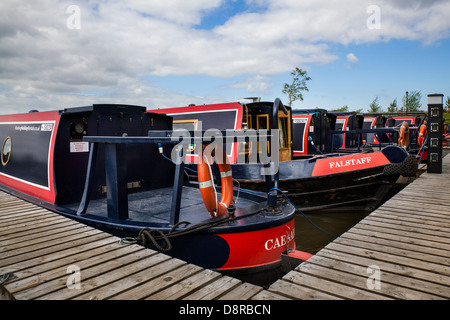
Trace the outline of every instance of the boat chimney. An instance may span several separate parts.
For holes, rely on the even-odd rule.
[[[243,99],[246,100],[252,100],[254,103],[259,102],[261,101],[261,97],[247,97]]]

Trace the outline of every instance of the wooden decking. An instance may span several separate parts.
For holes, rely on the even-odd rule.
[[[7,194],[0,192],[0,284],[0,296],[4,299],[113,299],[230,299],[243,300],[248,299],[263,289],[213,271],[204,269],[135,244],[120,244],[118,238],[46,210]],[[75,287],[80,279],[80,288]]]
[[[131,299],[172,300],[176,299],[197,300],[225,299],[229,300],[338,299],[450,299],[450,293],[450,179],[450,156],[444,159],[444,172],[440,174],[424,174],[347,232],[321,250],[313,257],[270,286],[268,290],[170,257],[164,254],[132,244],[120,244],[118,238],[33,205],[0,191],[0,299]],[[76,287],[77,281],[76,275],[80,275],[80,288]]]
[[[450,299],[450,156],[445,156],[442,174],[424,174],[344,234],[321,250],[313,257],[270,286],[268,292],[292,299],[427,299]],[[268,293],[260,292],[255,298]]]

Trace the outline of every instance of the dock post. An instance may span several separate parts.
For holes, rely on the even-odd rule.
[[[428,94],[428,135],[427,139],[428,151],[428,156],[427,173],[442,173],[442,150],[443,128],[443,94]]]

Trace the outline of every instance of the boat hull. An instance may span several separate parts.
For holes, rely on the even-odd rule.
[[[77,215],[66,209],[48,204],[47,208],[70,218],[112,234],[128,242],[137,243],[154,250],[160,251],[178,259],[206,268],[235,275],[259,272],[269,272],[280,267],[282,254],[290,251],[295,250],[295,208],[285,200],[278,200],[277,210],[267,210],[264,202],[249,208],[237,209],[233,218],[227,215],[200,221],[194,225],[181,223],[174,231],[187,234],[176,235],[171,233],[172,225],[168,224],[146,223],[140,223],[102,218],[91,214]],[[140,235],[144,229],[152,234],[144,240]],[[199,228],[189,233],[197,225],[205,225],[205,228]],[[158,237],[162,232],[166,235],[166,240]],[[150,240],[150,236],[156,240],[156,244]],[[197,214],[202,215],[203,211]]]
[[[279,167],[279,189],[284,192],[288,197],[293,199],[301,211],[308,211],[344,209],[355,211],[371,211],[376,208],[401,174],[395,171],[387,172],[386,168],[393,165],[401,165],[407,162],[408,154],[405,150],[396,146],[390,146],[380,151],[368,153],[335,156],[280,162]],[[239,183],[242,188],[266,192],[268,187],[264,177],[260,174],[262,165],[250,164],[242,165],[236,164],[232,166],[233,176]],[[410,175],[415,174],[416,166],[412,165]]]
[[[279,189],[283,191],[296,205],[302,212],[321,211],[365,211],[369,212],[374,210],[389,191],[399,176],[373,176],[379,174],[379,170],[368,170],[361,172],[357,172],[350,174],[339,174],[339,175],[315,177],[302,179],[281,179],[279,183]],[[240,180],[241,187],[254,190],[264,191],[266,187],[264,181],[248,181]]]
[[[173,251],[171,255],[193,264],[218,271],[236,274],[242,274],[265,271],[269,271],[280,267],[282,253],[295,249],[295,230],[294,219],[293,216],[291,220],[280,225],[259,230],[239,232],[221,233],[206,235],[200,235],[177,239],[173,241]]]

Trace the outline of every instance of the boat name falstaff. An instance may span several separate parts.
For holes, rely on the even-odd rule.
[[[368,164],[372,161],[371,157],[362,157],[364,158],[351,159],[331,162],[329,163],[330,167],[330,169],[342,167],[352,166],[357,165]]]

